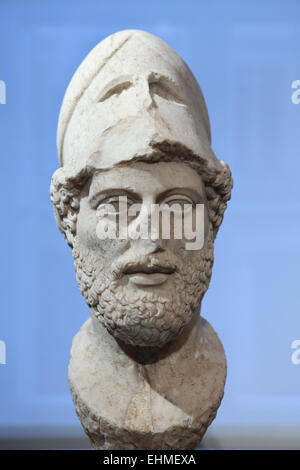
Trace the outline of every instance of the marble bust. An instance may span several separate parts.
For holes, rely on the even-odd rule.
[[[217,159],[211,147],[210,126],[205,102],[197,81],[184,61],[163,40],[143,31],[130,30],[119,32],[105,39],[94,48],[76,71],[65,94],[58,123],[57,143],[60,167],[53,175],[50,190],[57,224],[72,250],[77,281],[91,314],[73,340],[69,370],[69,383],[77,414],[95,449],[195,449],[215,415],[223,396],[226,376],[226,359],[222,345],[212,327],[200,314],[201,302],[210,282],[214,256],[214,242],[231,194],[232,180],[228,165]],[[169,238],[162,236],[160,224],[143,237],[99,237],[100,224],[120,224],[121,213],[129,213],[134,204],[140,208],[126,219],[127,226],[139,227],[149,219],[154,206],[172,208],[175,203],[179,207],[189,207],[193,224],[196,207],[203,207],[201,228],[203,239],[198,248],[187,249],[186,237],[175,237],[171,229]],[[106,210],[99,218],[99,210],[108,205],[115,209],[114,220]],[[120,210],[121,197],[126,205]]]

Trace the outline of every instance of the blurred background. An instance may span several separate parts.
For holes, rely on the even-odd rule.
[[[56,127],[63,95],[74,72],[89,51],[106,36],[123,29],[142,29],[161,37],[183,57],[197,78],[205,97],[211,121],[213,149],[218,157],[230,164],[235,185],[225,218],[216,241],[214,270],[211,284],[202,306],[202,314],[214,327],[223,343],[228,358],[228,375],[223,403],[201,446],[212,448],[300,448],[300,365],[292,362],[292,342],[300,339],[300,206],[299,185],[300,155],[299,148],[300,104],[292,103],[292,82],[300,79],[300,1],[254,0],[243,1],[191,0],[111,1],[95,0],[76,1],[56,0],[0,0],[0,78],[6,85],[6,104],[0,104],[1,199],[4,203],[1,219],[1,292],[0,337],[4,364],[0,364],[0,448],[90,448],[76,416],[67,383],[67,370],[72,339],[90,313],[77,287],[70,250],[56,227],[49,197],[50,178],[58,166],[56,146]]]

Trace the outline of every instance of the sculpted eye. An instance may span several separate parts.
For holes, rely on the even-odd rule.
[[[114,197],[108,198],[101,202],[97,207],[97,214],[103,217],[106,215],[117,215],[119,214],[128,212],[130,208],[135,202],[129,198],[123,196],[119,197]]]
[[[178,212],[176,211],[181,212],[185,211],[190,210],[194,207],[194,201],[190,198],[184,195],[172,195],[163,200],[161,204],[166,206],[173,210],[171,211]]]

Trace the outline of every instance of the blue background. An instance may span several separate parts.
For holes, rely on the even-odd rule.
[[[142,29],[160,36],[184,58],[198,79],[206,100],[211,121],[213,148],[219,158],[229,163],[235,182],[232,197],[216,242],[215,263],[211,285],[202,306],[202,313],[212,324],[222,340],[228,359],[228,376],[224,398],[214,425],[232,429],[239,427],[270,426],[280,430],[285,426],[294,426],[300,436],[300,366],[293,365],[291,343],[300,337],[300,253],[299,140],[300,106],[292,103],[292,82],[300,78],[300,1],[286,1],[129,1],[0,0],[0,79],[7,83],[7,105],[0,105],[1,179],[1,292],[0,337],[7,346],[7,365],[0,365],[0,427],[58,426],[80,426],[74,410],[67,384],[67,369],[72,338],[88,316],[88,309],[77,287],[70,251],[56,227],[49,198],[49,185],[52,174],[58,166],[56,147],[56,126],[62,98],[73,73],[91,48],[108,35],[123,29]]]

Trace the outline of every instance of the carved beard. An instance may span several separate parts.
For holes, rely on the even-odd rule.
[[[200,305],[202,299],[209,285],[214,258],[213,253],[214,246],[212,230],[210,229],[206,243],[202,250],[192,252],[193,256],[188,256],[180,258],[173,253],[153,254],[142,259],[136,257],[128,259],[123,255],[113,264],[108,272],[105,267],[105,260],[100,258],[95,264],[95,254],[88,249],[82,247],[80,242],[75,237],[73,252],[74,264],[78,284],[82,294],[91,310],[92,314],[106,327],[110,334],[124,342],[135,346],[160,347],[171,341],[180,334],[183,329],[190,321],[195,311]],[[120,267],[124,268],[146,261],[175,267],[176,271],[171,275],[173,279],[173,286],[158,293],[137,288],[129,293],[128,286],[123,284],[120,272]]]

